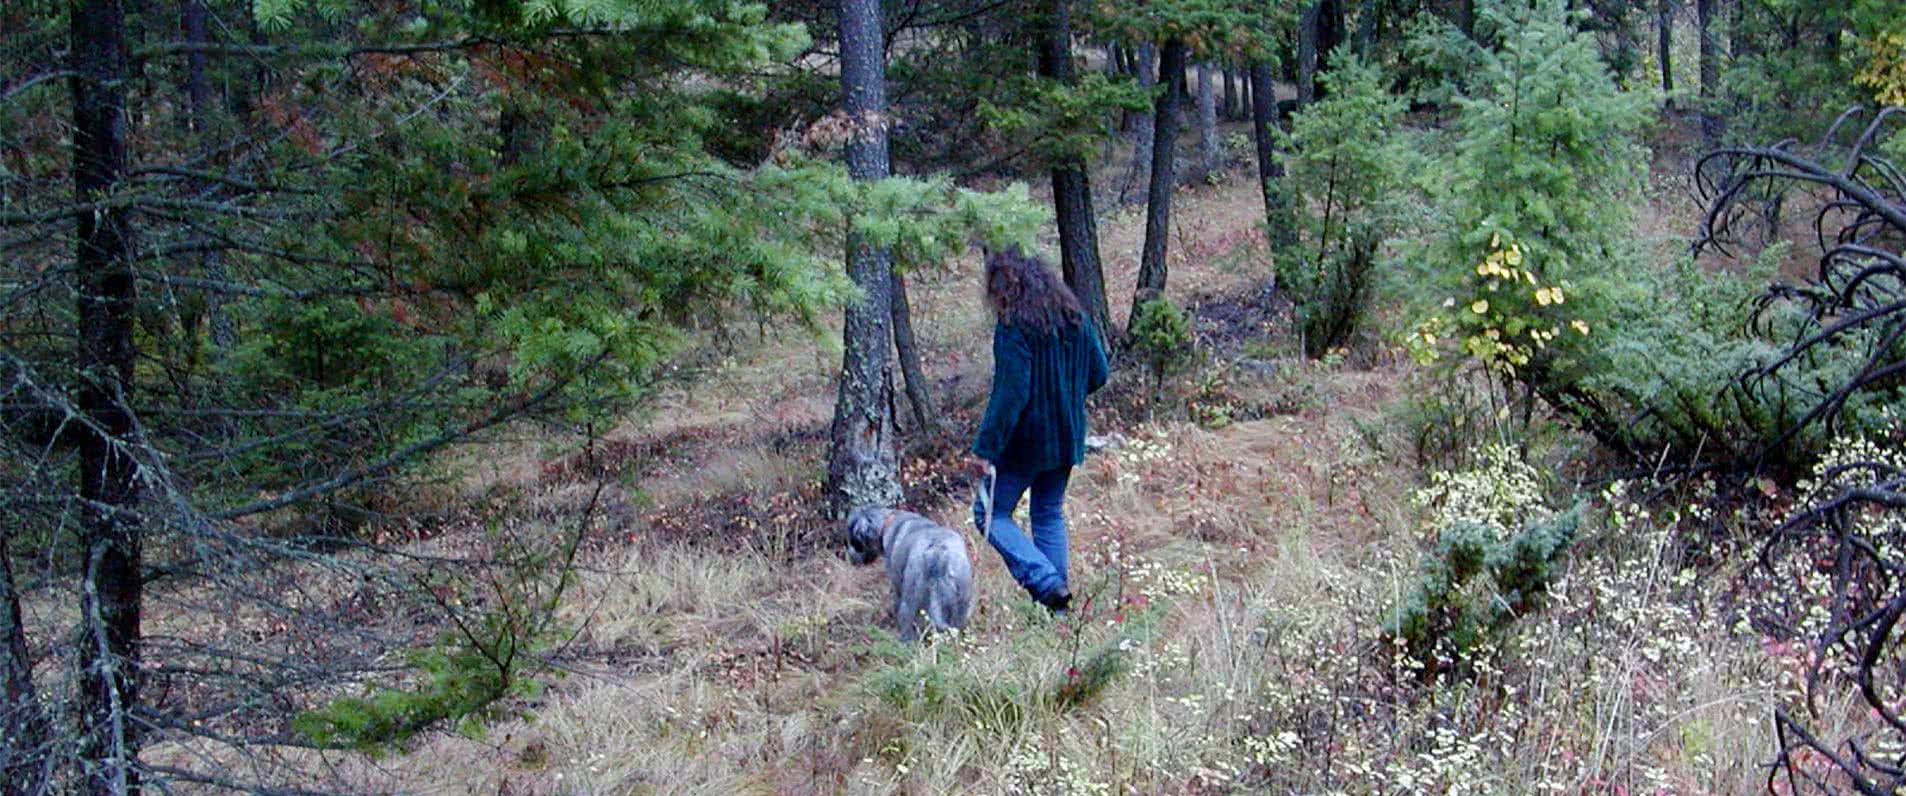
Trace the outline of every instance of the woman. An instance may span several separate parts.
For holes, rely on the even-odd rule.
[[[989,527],[983,500],[975,503],[975,519],[1018,582],[1034,600],[1056,612],[1064,612],[1070,603],[1064,497],[1071,469],[1083,460],[1086,429],[1085,396],[1107,382],[1108,364],[1097,332],[1070,290],[1039,260],[1013,250],[989,254],[985,266],[985,299],[996,318],[993,343],[994,372],[989,403],[971,452],[996,468]],[[1030,491],[1031,538],[1013,522],[1012,515],[1023,495]]]

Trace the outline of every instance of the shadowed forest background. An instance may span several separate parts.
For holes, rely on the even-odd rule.
[[[13,0],[0,19],[0,796],[81,793],[817,794],[821,793],[1189,794],[1898,793],[1906,782],[1906,177],[1906,5],[1899,0],[854,0],[760,4],[730,0]],[[1041,255],[1065,276],[1115,353],[1113,382],[1089,406],[1098,449],[1072,479],[1074,612],[1056,620],[1026,598],[977,538],[976,612],[967,630],[911,645],[894,640],[883,571],[846,562],[838,517],[856,505],[898,505],[965,529],[972,486],[959,471],[991,378],[981,253],[1012,246]]]

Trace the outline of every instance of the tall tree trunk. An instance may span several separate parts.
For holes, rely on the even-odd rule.
[[[1719,51],[1712,29],[1715,13],[1716,0],[1696,0],[1698,33],[1700,94],[1699,107],[1704,145],[1711,148],[1717,145],[1722,133],[1722,121],[1714,106],[1718,96],[1718,67]]]
[[[1146,229],[1137,284],[1127,328],[1137,319],[1140,305],[1162,294],[1166,286],[1170,207],[1174,184],[1174,146],[1178,124],[1180,92],[1169,86],[1159,94],[1155,106],[1154,129],[1159,133],[1152,149],[1151,177],[1149,182]],[[1182,40],[1172,39],[1164,42],[1160,64],[1160,75],[1182,75],[1189,49]]]
[[[1214,66],[1207,63],[1198,68],[1197,96],[1197,124],[1199,136],[1201,179],[1208,179],[1222,169],[1222,152],[1217,131],[1216,81],[1213,76]]]
[[[1316,77],[1319,71],[1319,59],[1318,42],[1319,20],[1325,0],[1318,0],[1305,6],[1299,18],[1296,63],[1297,103],[1299,108],[1308,106],[1315,98]]]
[[[937,435],[941,429],[940,416],[932,398],[932,388],[924,373],[911,321],[911,314],[906,281],[898,268],[892,270],[891,291],[891,316],[895,349],[904,380],[905,390],[919,430],[927,436]]]
[[[1274,249],[1281,249],[1292,244],[1295,238],[1282,193],[1283,168],[1275,150],[1275,133],[1278,120],[1272,69],[1267,61],[1259,61],[1250,66],[1253,129],[1257,163],[1267,225],[1267,236]]]
[[[1137,72],[1135,64],[1136,59],[1129,47],[1112,44],[1107,46],[1107,75],[1114,78],[1129,75],[1136,78]],[[1122,133],[1129,132],[1134,122],[1135,112],[1127,109],[1122,109],[1118,112],[1117,123],[1117,132]],[[1108,158],[1115,136],[1107,136]]]
[[[202,50],[194,50],[186,55],[186,68],[185,87],[190,113],[188,124],[193,131],[202,132],[205,127],[205,114],[209,101],[209,83],[207,75],[207,53]],[[206,28],[207,10],[201,0],[184,0],[181,12],[183,32],[187,42],[202,45],[211,43]]]
[[[78,408],[90,421],[79,435],[81,594],[76,656],[80,680],[76,696],[80,732],[78,758],[88,768],[84,789],[93,794],[128,794],[139,790],[136,762],[141,738],[130,716],[139,699],[137,667],[142,590],[140,530],[131,514],[138,499],[135,463],[128,450],[133,428],[129,407],[134,359],[132,324],[136,287],[130,271],[130,225],[127,210],[110,206],[77,214]],[[73,120],[73,167],[76,203],[93,206],[118,193],[125,181],[127,124],[125,84],[127,43],[120,0],[75,0],[70,12]]]
[[[832,429],[827,491],[829,509],[837,517],[860,505],[896,506],[901,497],[894,440],[890,293],[892,282],[891,255],[850,230],[848,245],[848,274],[864,295],[846,309],[843,331],[843,363]],[[879,0],[841,0],[839,15],[843,108],[854,130],[845,150],[850,175],[858,181],[885,179],[889,172],[884,75],[882,19]]]
[[[1242,107],[1240,94],[1239,81],[1236,72],[1227,66],[1223,66],[1220,71],[1223,81],[1223,90],[1221,96],[1220,117],[1228,120],[1240,118]]]
[[[1317,0],[1305,8],[1299,23],[1298,61],[1299,107],[1305,106],[1321,96],[1324,90],[1319,78],[1328,65],[1330,54],[1344,41],[1346,32],[1341,0]]]
[[[1674,89],[1671,62],[1673,8],[1671,0],[1659,0],[1657,8],[1657,29],[1658,55],[1661,81],[1664,94],[1671,95]],[[1666,100],[1666,106],[1672,110],[1674,104],[1670,95]]]
[[[213,110],[207,73],[208,57],[203,50],[195,50],[187,55],[184,87],[188,103],[188,126],[194,132],[202,135],[209,129],[209,117]],[[224,295],[214,292],[207,295],[208,305],[207,310],[212,342],[220,355],[229,352],[237,343],[236,328],[224,305]],[[206,27],[208,12],[202,0],[185,0],[181,11],[184,35],[188,42],[203,45],[212,43]],[[200,257],[199,266],[209,280],[221,283],[226,281],[222,251],[209,251]]]
[[[1319,7],[1317,45],[1318,71],[1327,70],[1331,54],[1348,39],[1348,34],[1345,9],[1347,0],[1320,0]]]
[[[32,662],[23,624],[18,590],[13,576],[5,531],[0,531],[0,732],[5,733],[5,744],[0,746],[0,796],[36,796],[43,793],[48,780],[51,751],[46,715],[42,709],[31,677]]]
[[[1051,168],[1056,226],[1059,232],[1062,272],[1066,283],[1078,298],[1103,337],[1109,335],[1109,314],[1096,229],[1096,217],[1086,165],[1078,158],[1069,158],[1054,163]],[[1074,83],[1068,0],[1047,0],[1045,23],[1037,66],[1042,76],[1066,84]]]
[[[1134,201],[1139,186],[1148,184],[1154,144],[1154,114],[1135,114],[1132,127],[1133,154],[1131,164],[1120,192],[1121,203]],[[1137,47],[1136,58],[1138,84],[1144,89],[1157,93],[1153,67],[1156,54],[1156,46],[1150,42],[1144,42]],[[1169,88],[1154,99],[1155,104],[1165,101],[1163,95],[1171,93]],[[1160,70],[1157,74],[1169,74]]]
[[[258,123],[258,111],[266,94],[273,82],[269,64],[263,56],[238,56],[248,62],[249,85],[242,85],[229,93],[228,100],[238,116],[251,123]],[[241,11],[249,44],[264,49],[271,43],[258,19],[254,3],[241,3]]]
[[[1466,38],[1475,39],[1475,0],[1459,0],[1457,8],[1457,25]]]
[[[1379,31],[1380,12],[1383,5],[1376,0],[1363,0],[1359,13],[1358,26],[1353,42],[1356,52],[1365,57],[1370,55]]]
[[[1244,69],[1240,70],[1240,86],[1241,104],[1239,108],[1239,119],[1250,120],[1254,112],[1255,104],[1255,95],[1253,85],[1253,78],[1250,71],[1252,67],[1247,65]]]

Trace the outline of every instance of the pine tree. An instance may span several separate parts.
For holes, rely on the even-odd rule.
[[[118,0],[89,0],[71,9],[74,201],[78,207],[74,268],[77,276],[78,385],[73,406],[85,421],[79,442],[78,497],[83,507],[78,546],[85,558],[77,644],[80,735],[76,757],[88,765],[83,787],[92,794],[129,794],[140,789],[140,775],[135,763],[142,729],[129,708],[139,703],[139,642],[143,579],[139,566],[144,537],[136,513],[140,497],[138,467],[126,446],[133,435],[134,363],[133,317],[138,291],[131,272],[133,253],[131,212],[107,203],[127,187],[127,46],[124,15]]]
[[[1128,328],[1144,303],[1162,294],[1166,285],[1171,196],[1176,187],[1175,146],[1183,98],[1189,94],[1184,77],[1194,54],[1202,56],[1255,55],[1266,50],[1267,43],[1259,25],[1265,10],[1249,0],[1154,0],[1101,7],[1093,22],[1094,28],[1122,39],[1160,43],[1159,80],[1165,84],[1154,89],[1145,236]]]
[[[1253,135],[1259,182],[1263,199],[1268,238],[1275,249],[1287,246],[1293,241],[1293,234],[1282,189],[1284,170],[1282,161],[1276,150],[1276,143],[1282,133],[1278,123],[1274,86],[1273,67],[1268,61],[1260,59],[1252,64],[1250,72]]]
[[[848,272],[862,295],[849,305],[843,330],[843,363],[831,436],[827,491],[831,516],[841,517],[858,506],[898,506],[901,496],[894,439],[891,362],[891,253],[854,233],[848,241]],[[878,0],[842,0],[839,19],[842,62],[843,111],[848,128],[846,154],[849,171],[856,180],[876,181],[889,176],[883,25]]]
[[[664,377],[688,330],[730,317],[780,317],[808,323],[851,291],[838,272],[838,231],[850,211],[898,196],[941,206],[946,223],[925,225],[951,240],[1003,206],[924,182],[857,189],[838,167],[780,155],[756,130],[729,125],[725,114],[757,86],[758,75],[806,45],[801,29],[766,22],[766,8],[728,0],[493,3],[406,8],[268,0],[252,5],[257,32],[201,25],[187,4],[178,41],[160,24],[131,25],[118,0],[63,5],[0,46],[0,73],[27,76],[3,90],[0,267],[0,514],[7,528],[0,564],[0,674],[9,742],[0,764],[10,789],[45,773],[91,792],[131,793],[218,773],[150,768],[139,749],[156,738],[218,737],[221,744],[282,743],[257,712],[372,675],[364,657],[398,653],[410,639],[343,636],[344,617],[316,609],[293,612],[312,647],[287,649],[214,637],[153,641],[139,633],[147,585],[161,578],[199,578],[191,596],[172,593],[166,610],[285,610],[259,579],[290,559],[321,568],[337,562],[321,551],[350,544],[371,487],[390,487],[436,450],[527,420],[572,430],[627,410]],[[142,680],[178,666],[201,672],[193,688],[229,699],[234,723],[192,724]],[[350,571],[419,614],[443,608],[415,591],[413,563],[364,553]],[[42,630],[18,624],[22,583],[80,607],[74,627]],[[20,671],[36,650],[77,640],[69,679],[38,690]],[[71,693],[75,723],[49,724],[44,706]],[[71,118],[69,138],[40,119]],[[56,569],[14,576],[28,561]]]
[[[1197,124],[1199,140],[1200,172],[1205,180],[1222,169],[1222,151],[1217,132],[1218,111],[1215,79],[1213,75],[1216,68],[1213,64],[1205,63],[1198,66],[1197,111]]]
[[[1062,275],[1102,334],[1109,335],[1109,314],[1100,255],[1092,193],[1084,153],[1059,153],[1051,167],[1055,218],[1060,241]],[[1044,11],[1038,63],[1040,75],[1065,87],[1074,84],[1070,0],[1048,0]]]
[[[1157,99],[1152,123],[1155,139],[1152,145],[1146,208],[1146,223],[1136,287],[1127,328],[1132,328],[1139,318],[1142,306],[1163,294],[1167,280],[1171,201],[1176,188],[1175,151],[1182,91],[1176,85],[1164,85]],[[1188,54],[1188,47],[1182,39],[1170,38],[1161,44],[1160,75],[1174,82],[1181,81]]]
[[[1406,175],[1414,170],[1407,157],[1408,142],[1401,128],[1404,101],[1388,93],[1384,73],[1347,50],[1340,50],[1323,79],[1329,93],[1293,116],[1285,183],[1296,212],[1294,244],[1277,254],[1278,284],[1292,300],[1305,354],[1316,358],[1347,342],[1359,327],[1374,286],[1380,247],[1401,229],[1406,195]]]
[[[1646,166],[1635,136],[1649,117],[1650,93],[1622,92],[1604,68],[1593,36],[1578,29],[1562,0],[1547,0],[1501,17],[1502,40],[1496,48],[1480,51],[1470,94],[1461,98],[1452,167],[1437,224],[1449,230],[1432,241],[1427,258],[1435,270],[1424,279],[1448,290],[1441,314],[1416,339],[1453,341],[1465,360],[1481,362],[1516,390],[1522,417],[1531,417],[1538,399],[1573,417],[1598,438],[1619,448],[1619,419],[1584,394],[1582,381],[1588,361],[1607,347],[1605,321],[1627,310],[1623,297],[1633,289],[1625,265],[1633,261],[1626,243],[1638,186]]]
[[[1696,0],[1700,93],[1700,116],[1702,136],[1705,144],[1711,147],[1717,143],[1721,135],[1721,119],[1715,107],[1719,77],[1719,55],[1713,30],[1716,0]]]

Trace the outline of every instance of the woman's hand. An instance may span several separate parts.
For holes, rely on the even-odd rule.
[[[970,453],[962,454],[959,466],[960,475],[976,479],[984,476],[993,466],[990,462]]]

